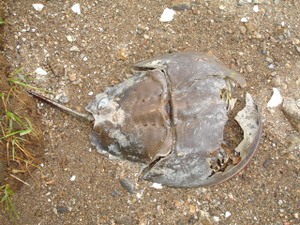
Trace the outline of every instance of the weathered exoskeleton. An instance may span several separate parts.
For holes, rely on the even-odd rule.
[[[241,75],[227,68],[213,56],[194,52],[168,54],[135,64],[136,71],[133,77],[118,85],[108,88],[104,93],[100,93],[85,109],[92,114],[94,121],[94,126],[91,136],[91,142],[101,152],[105,152],[118,157],[143,164],[144,168],[140,175],[143,179],[175,187],[194,187],[211,185],[225,181],[240,171],[247,163],[254,153],[258,145],[261,133],[261,118],[260,113],[250,94],[244,92],[245,80]]]

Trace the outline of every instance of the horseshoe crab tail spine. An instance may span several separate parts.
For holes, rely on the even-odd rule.
[[[26,90],[27,93],[43,101],[60,109],[66,113],[79,119],[91,122],[95,121],[94,120],[93,116],[89,114],[79,112],[69,108],[50,99],[46,97],[29,90]]]

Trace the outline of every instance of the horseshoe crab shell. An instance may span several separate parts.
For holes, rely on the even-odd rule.
[[[120,158],[140,163],[145,166],[140,175],[141,178],[168,186],[179,187],[193,187],[213,185],[225,181],[240,171],[248,162],[254,153],[258,145],[261,133],[261,118],[260,113],[251,95],[243,90],[246,83],[241,75],[225,67],[219,60],[212,56],[194,52],[167,54],[135,64],[136,71],[133,77],[118,85],[107,89],[104,93],[100,93],[85,109],[94,116],[94,125],[91,137],[92,144],[101,152],[105,152]]]

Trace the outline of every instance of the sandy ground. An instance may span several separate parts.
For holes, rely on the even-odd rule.
[[[275,0],[238,1],[226,0],[192,1],[191,9],[176,12],[174,19],[170,22],[162,23],[159,19],[164,9],[171,6],[170,1],[125,0],[115,1],[88,0],[62,1],[4,0],[2,4],[5,12],[5,18],[9,23],[5,26],[4,45],[2,52],[11,64],[12,69],[23,68],[25,73],[32,73],[33,84],[55,92],[57,100],[65,102],[67,106],[83,111],[85,106],[93,99],[94,95],[128,78],[133,63],[162,53],[193,50],[209,52],[222,60],[228,67],[238,70],[247,79],[247,89],[255,98],[262,112],[264,127],[260,145],[257,152],[246,169],[232,179],[220,185],[206,188],[182,189],[166,188],[157,190],[151,187],[151,183],[143,181],[137,182],[138,167],[131,163],[108,159],[91,147],[89,140],[91,125],[83,123],[39,102],[38,107],[43,118],[42,126],[44,130],[45,150],[44,162],[31,179],[27,180],[30,186],[24,186],[15,195],[13,200],[21,218],[20,224],[175,224],[299,224],[299,139],[295,138],[297,148],[289,148],[292,135],[297,136],[296,130],[292,128],[279,107],[267,109],[266,105],[272,94],[272,88],[277,87],[284,98],[288,97],[299,98],[300,82],[300,2],[296,0]],[[121,178],[129,178],[135,185],[135,192],[131,195],[120,184]],[[80,4],[81,14],[74,13],[70,8],[76,3]],[[33,72],[39,67],[47,71],[47,75],[39,75]],[[45,7],[40,11],[34,9],[33,3],[42,3]],[[4,216],[2,224],[11,224]]]

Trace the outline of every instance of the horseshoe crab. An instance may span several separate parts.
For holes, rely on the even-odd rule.
[[[139,163],[143,166],[140,178],[167,186],[178,187],[195,187],[213,185],[223,182],[239,172],[249,161],[257,148],[262,130],[261,116],[257,106],[250,94],[244,91],[245,79],[239,74],[227,68],[215,57],[205,54],[194,52],[183,52],[163,55],[134,64],[135,72],[133,77],[118,85],[108,88],[105,92],[98,94],[95,98],[86,108],[90,115],[75,112],[66,107],[34,93],[31,93],[65,110],[94,122],[91,138],[91,142],[99,152],[113,155],[119,158]]]

